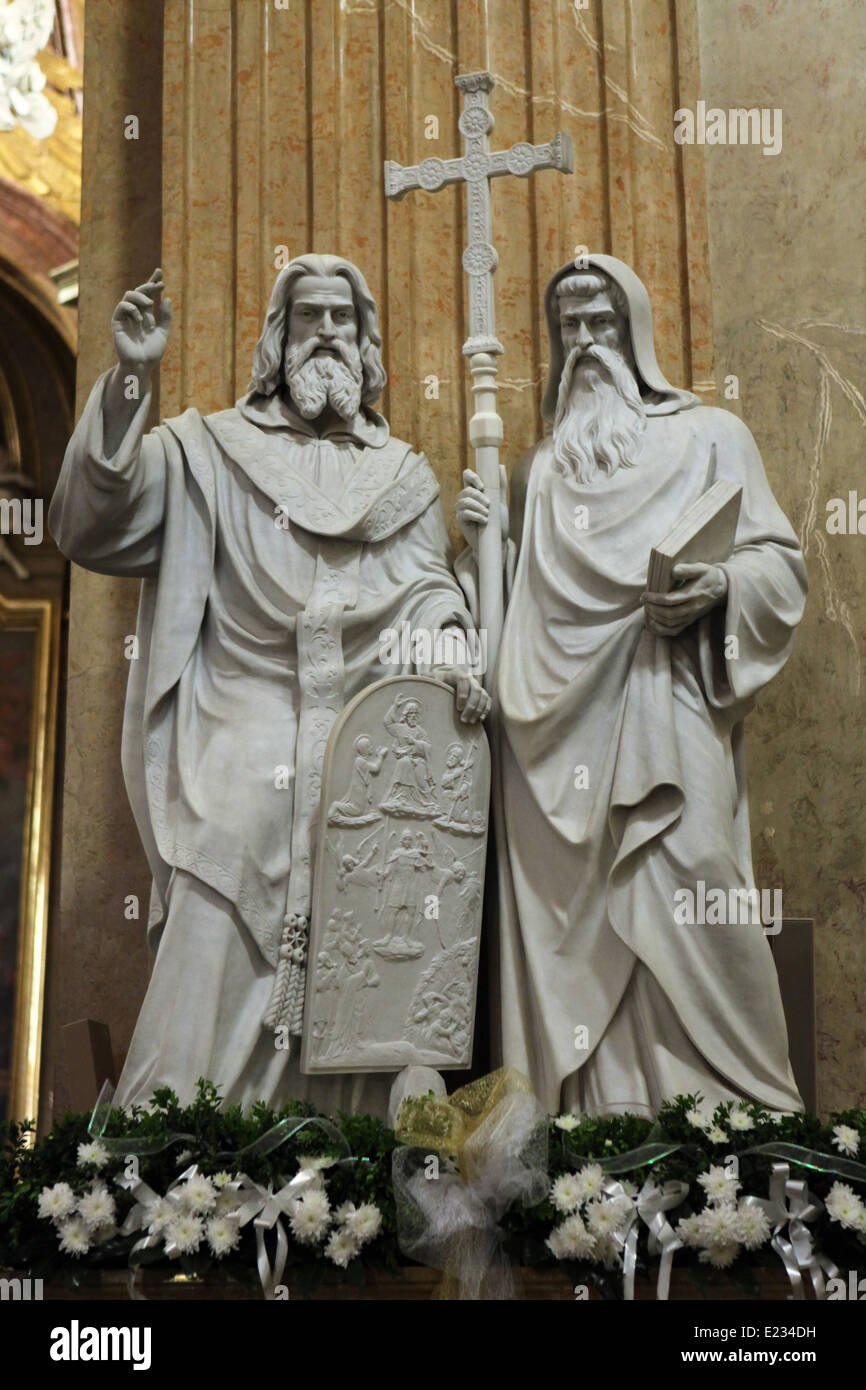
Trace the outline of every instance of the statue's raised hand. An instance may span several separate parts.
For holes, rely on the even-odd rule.
[[[133,289],[127,290],[115,309],[112,319],[112,327],[115,349],[120,366],[124,371],[149,376],[159,364],[167,345],[171,321],[171,300],[162,297],[164,289],[163,271],[157,267],[148,281]]]
[[[472,470],[466,469],[463,474],[464,487],[458,495],[456,506],[456,517],[462,533],[473,553],[477,556],[478,538],[480,528],[487,525],[489,518],[489,502],[483,482],[479,475]],[[507,540],[509,523],[508,508],[504,500],[500,503],[500,523],[503,542]],[[507,494],[507,476],[504,466],[500,465],[500,496],[503,500]]]

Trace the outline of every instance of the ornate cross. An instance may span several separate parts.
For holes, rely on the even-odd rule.
[[[466,183],[469,243],[462,257],[463,267],[470,280],[470,335],[462,350],[467,357],[476,352],[501,354],[504,350],[495,335],[493,276],[498,264],[498,256],[492,241],[491,178],[506,175],[526,177],[539,170],[552,169],[573,173],[573,149],[570,135],[560,132],[547,144],[518,143],[506,150],[490,152],[488,139],[495,123],[487,99],[496,82],[488,71],[455,77],[455,84],[464,94],[464,108],[458,124],[466,143],[464,156],[447,160],[429,157],[416,166],[405,167],[393,161],[384,161],[386,196],[399,200],[409,191],[421,189],[430,193],[462,180]]]
[[[548,168],[573,173],[573,147],[569,135],[560,131],[548,144],[519,143],[504,151],[489,151],[489,136],[494,123],[487,99],[496,82],[488,71],[455,77],[456,86],[463,92],[464,106],[458,124],[465,141],[464,156],[446,160],[431,156],[412,168],[385,160],[385,193],[396,200],[413,190],[437,191],[450,183],[466,183],[469,243],[461,259],[470,283],[469,336],[462,351],[470,360],[475,408],[468,433],[476,456],[476,466],[490,501],[490,523],[480,531],[478,551],[480,626],[487,642],[487,682],[490,686],[503,618],[501,539],[499,529],[499,447],[503,439],[502,422],[496,410],[496,357],[504,352],[495,332],[494,275],[499,259],[492,240],[491,178],[508,174],[523,177]]]

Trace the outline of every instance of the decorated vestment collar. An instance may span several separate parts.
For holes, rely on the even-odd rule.
[[[350,421],[336,421],[321,435],[312,424],[293,409],[278,391],[267,397],[253,392],[236,401],[236,409],[244,418],[262,429],[287,431],[301,436],[303,441],[325,439],[337,443],[348,442],[371,448],[381,448],[388,442],[390,435],[388,423],[382,415],[366,406]]]
[[[421,514],[438,495],[439,486],[424,455],[415,456],[407,443],[392,438],[386,420],[372,411],[357,414],[353,421],[336,425],[322,437],[278,396],[242,398],[235,408],[207,416],[203,422],[222,449],[293,523],[317,535],[369,542],[384,539]],[[339,498],[330,497],[312,481],[309,468],[310,448],[340,449],[348,447],[356,463]]]

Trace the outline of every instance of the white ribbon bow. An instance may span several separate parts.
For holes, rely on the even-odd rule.
[[[158,1194],[140,1178],[123,1176],[115,1179],[117,1185],[131,1193],[137,1203],[128,1212],[121,1230],[121,1234],[128,1235],[149,1225],[149,1209],[160,1199]],[[138,1286],[141,1266],[133,1260],[136,1254],[155,1247],[164,1241],[166,1255],[173,1259],[178,1258],[181,1252],[174,1241],[166,1239],[160,1232],[146,1235],[135,1243],[130,1251],[127,1278],[130,1299],[134,1301],[147,1301]],[[198,1173],[198,1164],[193,1164],[175,1180],[165,1194],[165,1201],[176,1207],[179,1212],[182,1208],[182,1199],[178,1190],[185,1181]]]
[[[274,1300],[277,1286],[281,1286],[290,1244],[282,1217],[291,1215],[302,1193],[317,1183],[319,1176],[318,1170],[302,1168],[293,1178],[275,1193],[271,1185],[266,1189],[243,1176],[239,1194],[244,1200],[237,1215],[241,1227],[254,1220],[257,1249],[257,1266],[265,1300]],[[265,1239],[265,1231],[276,1229],[276,1249],[274,1263],[271,1267]]]
[[[681,1204],[689,1193],[688,1183],[671,1180],[659,1187],[652,1178],[648,1178],[636,1198],[629,1198],[621,1183],[609,1178],[602,1187],[606,1195],[614,1199],[623,1197],[633,1202],[632,1210],[624,1227],[613,1234],[622,1248],[623,1268],[623,1292],[625,1301],[634,1301],[634,1295],[637,1249],[641,1219],[648,1228],[648,1250],[651,1255],[661,1255],[656,1290],[656,1300],[668,1300],[673,1260],[676,1251],[683,1247],[683,1242],[666,1219],[665,1214]]]
[[[789,1163],[773,1163],[768,1199],[747,1195],[743,1205],[758,1207],[764,1211],[773,1229],[771,1245],[782,1260],[792,1286],[794,1299],[806,1300],[803,1272],[809,1273],[817,1301],[826,1299],[824,1272],[833,1279],[839,1271],[832,1261],[815,1251],[813,1237],[807,1225],[818,1217],[824,1209],[822,1201],[810,1194],[805,1180],[791,1179]]]
[[[318,1170],[302,1168],[293,1178],[275,1193],[272,1186],[264,1188],[242,1174],[221,1190],[236,1192],[241,1205],[234,1215],[241,1227],[254,1220],[257,1248],[257,1265],[265,1300],[274,1300],[277,1285],[281,1284],[288,1256],[289,1240],[282,1218],[291,1214],[298,1199],[303,1192],[318,1182]],[[149,1225],[149,1209],[160,1199],[157,1193],[139,1178],[121,1177],[116,1179],[118,1185],[131,1193],[136,1203],[129,1211],[122,1227],[122,1235],[130,1234]],[[136,1241],[129,1254],[128,1288],[131,1300],[146,1301],[138,1286],[140,1269],[134,1258],[136,1254],[164,1243],[164,1254],[175,1260],[182,1253],[175,1242],[156,1231]],[[192,1164],[172,1183],[163,1199],[180,1210],[184,1209],[180,1186],[198,1173],[198,1164]],[[270,1262],[264,1232],[275,1228],[278,1236],[274,1264]]]

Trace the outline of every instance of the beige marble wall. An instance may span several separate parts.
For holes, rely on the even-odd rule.
[[[863,365],[866,336],[866,165],[863,152],[863,114],[866,109],[866,38],[862,5],[829,0],[775,0],[769,5],[736,0],[698,0],[703,96],[709,106],[782,108],[782,152],[772,157],[750,146],[712,146],[705,151],[717,382],[734,373],[739,379],[740,400],[719,401],[743,416],[757,438],[774,489],[801,538],[809,564],[811,596],[794,657],[749,720],[750,785],[755,856],[759,883],[784,890],[785,915],[816,918],[819,1101],[824,1109],[866,1102],[866,960],[863,786],[866,781],[866,739],[863,734],[866,535],[827,535],[826,502],[855,490],[866,497]]]
[[[144,934],[150,879],[121,781],[120,728],[128,667],[123,648],[124,635],[134,632],[139,584],[95,575],[73,566],[71,574],[65,695],[65,754],[61,771],[60,896],[50,920],[41,1114],[43,1122],[68,1108],[66,1070],[59,1042],[63,1025],[88,1017],[108,1023],[117,1058],[125,1052],[149,972]],[[152,267],[159,259],[161,216],[161,118],[162,6],[159,0],[102,0],[87,6],[83,167],[77,415],[98,375],[113,363],[110,319],[121,290],[138,279],[139,266]],[[132,893],[141,897],[142,921],[125,920],[124,899]],[[133,113],[140,119],[139,140],[124,139],[124,118]]]

